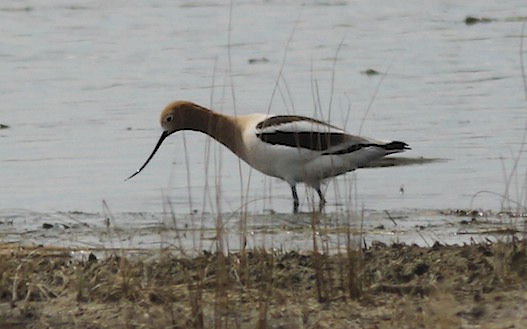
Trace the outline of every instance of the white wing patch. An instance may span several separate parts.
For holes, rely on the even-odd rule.
[[[256,125],[256,133],[273,133],[277,131],[299,133],[303,132],[324,133],[339,133],[346,134],[343,130],[323,122],[305,117],[297,116],[272,116]]]

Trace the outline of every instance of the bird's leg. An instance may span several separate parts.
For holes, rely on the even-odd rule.
[[[320,187],[317,187],[316,190],[318,194],[320,199],[319,209],[320,213],[323,209],[326,203],[326,201],[321,191]]]
[[[291,185],[291,189],[293,198],[293,213],[298,213],[299,201],[297,193],[296,186],[295,185]]]

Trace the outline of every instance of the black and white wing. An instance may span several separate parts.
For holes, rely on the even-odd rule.
[[[257,124],[256,129],[256,135],[263,142],[274,145],[279,145],[316,151],[320,152],[320,155],[342,155],[352,153],[367,147],[376,147],[385,150],[387,154],[399,152],[409,148],[406,143],[397,141],[383,142],[363,137],[351,135],[336,127],[323,122],[308,117],[289,115],[271,116]]]

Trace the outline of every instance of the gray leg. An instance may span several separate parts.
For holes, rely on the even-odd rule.
[[[292,185],[291,188],[293,199],[293,213],[298,213],[299,201],[297,193],[296,186],[294,185]]]
[[[322,211],[326,203],[326,201],[321,191],[320,187],[317,187],[316,190],[318,194],[320,199],[319,210],[320,211]]]

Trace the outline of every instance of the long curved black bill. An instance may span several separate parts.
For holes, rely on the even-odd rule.
[[[159,148],[166,137],[170,136],[168,135],[170,134],[165,131],[164,131],[161,136],[154,149],[151,154],[146,161],[136,172],[126,179],[124,180],[126,181],[132,178],[138,174],[145,168]]]

